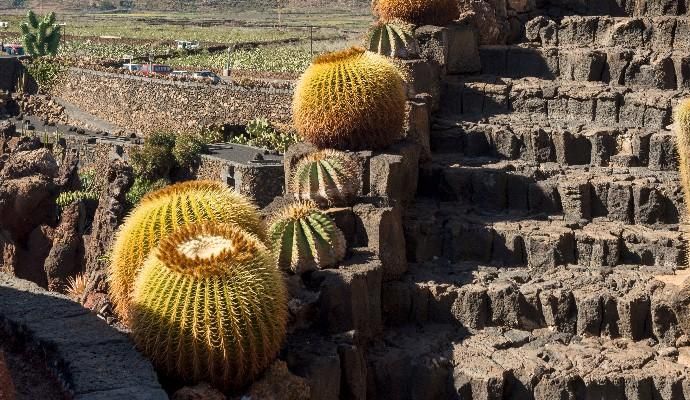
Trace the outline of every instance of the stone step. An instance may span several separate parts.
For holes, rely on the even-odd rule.
[[[654,225],[678,224],[684,205],[683,196],[678,174],[670,171],[652,171],[644,167],[609,167],[565,166],[554,163],[533,163],[521,161],[501,161],[479,158],[464,158],[448,154],[435,156],[434,163],[421,168],[418,192],[419,197],[451,202],[470,211],[507,213],[512,216],[549,215],[562,215],[566,221],[611,221],[629,224]]]
[[[528,219],[506,215],[479,215],[456,203],[440,203],[420,200],[408,213],[405,220],[405,230],[408,258],[411,262],[425,262],[439,257],[454,262],[471,261],[493,266],[527,266],[537,269],[547,270],[558,265],[575,264],[589,266],[641,265],[674,267],[685,262],[685,248],[682,234],[675,225],[652,228],[615,222],[594,221],[570,222],[560,217],[538,219]]]
[[[601,82],[582,82],[554,81],[535,78],[513,79],[490,76],[477,76],[469,77],[449,76],[444,79],[439,117],[454,120],[464,119],[471,121],[500,119],[511,113],[519,113],[521,120],[533,123],[547,121],[558,123],[585,124],[594,123],[600,126],[636,128],[663,129],[671,124],[673,109],[680,100],[688,96],[689,91],[681,91],[650,89],[642,91],[631,91],[627,88],[613,87]]]
[[[629,49],[618,47],[545,47],[528,43],[527,45],[501,45],[483,46],[479,48],[482,68],[480,73],[512,78],[537,77],[547,79],[556,79],[573,81],[596,81],[636,88],[678,89],[690,87],[690,60],[687,50],[655,52],[649,50]]]
[[[368,349],[367,356],[368,398],[384,398],[394,400],[430,400],[441,399],[464,400],[494,400],[511,399],[532,400],[575,399],[681,400],[690,398],[688,348],[654,344],[646,341],[636,342],[625,339],[611,339],[596,337],[583,337],[544,330],[529,332],[504,328],[488,328],[477,332],[461,334],[455,328],[444,325],[427,325],[420,327],[407,326],[389,331],[383,340]]]
[[[546,46],[603,47],[620,47],[634,49],[646,49],[658,52],[674,50],[681,52],[690,50],[690,19],[686,16],[634,17],[614,17],[603,15],[594,16],[566,16],[559,21],[543,16],[539,16],[526,23],[525,30],[525,35],[528,41]]]
[[[675,134],[671,130],[661,129],[618,128],[605,127],[594,124],[583,125],[564,122],[541,122],[525,121],[522,115],[512,114],[493,118],[491,122],[476,122],[436,119],[430,137],[431,148],[435,158],[443,157],[444,153],[457,153],[467,157],[487,157],[509,160],[521,160],[540,163],[557,162],[563,165],[619,166],[645,166],[654,171],[677,171],[677,158]]]
[[[680,289],[681,282],[690,275],[690,271],[682,270],[674,273],[665,268],[624,266],[613,269],[603,267],[560,266],[539,273],[527,268],[499,268],[478,266],[473,263],[452,264],[440,261],[412,265],[404,280],[384,283],[382,291],[383,312],[388,326],[410,323],[457,323],[466,328],[505,327],[530,331],[545,328],[564,333],[591,336],[622,337],[638,341],[650,338],[662,343],[673,344],[684,334],[674,310],[674,296]]]

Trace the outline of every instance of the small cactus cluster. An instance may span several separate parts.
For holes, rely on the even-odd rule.
[[[357,160],[352,156],[346,153],[334,150],[323,150],[309,154],[301,159],[296,166],[292,181],[292,190],[297,199],[313,201],[322,207],[349,206],[357,196],[360,189],[361,168]]]
[[[190,382],[208,381],[225,390],[240,388],[253,380],[272,362],[282,345],[287,317],[286,292],[282,276],[268,250],[257,237],[233,225],[207,222],[183,227],[162,240],[158,248],[145,263],[134,287],[132,314],[132,330],[135,341],[143,352],[150,355],[157,367],[166,373],[179,376]]]
[[[281,269],[299,274],[335,265],[344,258],[346,251],[346,241],[341,231],[330,217],[318,209],[315,203],[307,201],[299,201],[285,206],[273,215],[269,221],[269,235],[273,244],[273,251]]]
[[[367,36],[367,50],[392,58],[409,59],[418,57],[420,53],[419,45],[413,33],[413,27],[409,24],[400,21],[386,22],[378,21],[370,30]]]
[[[57,55],[59,45],[61,36],[60,30],[60,26],[56,24],[56,16],[54,12],[48,13],[41,21],[33,11],[29,11],[25,21],[20,26],[24,46],[28,54],[35,56]]]
[[[111,257],[110,277],[111,295],[117,313],[131,328],[135,344],[168,376],[190,384],[206,381],[224,390],[241,388],[259,375],[274,359],[284,339],[287,316],[287,304],[285,284],[271,252],[263,243],[265,234],[257,209],[249,200],[218,182],[206,181],[192,181],[172,185],[145,195],[118,231]]]
[[[459,9],[457,0],[376,0],[373,5],[373,13],[378,16],[381,21],[386,22],[397,20],[401,20],[416,25],[437,25],[442,26],[447,24],[459,17]]]
[[[356,47],[347,50],[330,53],[317,57],[301,77],[296,88],[293,101],[293,120],[298,133],[302,138],[320,148],[330,148],[342,150],[373,150],[387,147],[402,138],[406,105],[406,93],[404,83],[404,74],[385,57]]]

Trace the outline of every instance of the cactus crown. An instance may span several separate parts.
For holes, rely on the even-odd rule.
[[[280,349],[284,337],[287,318],[287,299],[283,278],[268,251],[258,238],[234,225],[206,222],[184,226],[161,241],[159,246],[146,261],[136,281],[133,298],[132,333],[139,348],[152,359],[162,372],[188,382],[207,381],[222,389],[239,388],[251,381],[267,367]]]
[[[274,252],[278,260],[278,264],[282,269],[289,270],[295,273],[302,273],[334,265],[344,258],[346,250],[346,244],[344,236],[332,219],[318,209],[315,203],[310,201],[299,201],[286,206],[270,217],[268,223]]]
[[[435,25],[442,26],[447,24],[459,17],[459,9],[457,0],[377,0],[373,5],[374,14],[379,16],[382,21],[387,22],[398,20],[402,20],[415,25]]]
[[[316,57],[312,65],[307,69],[298,82],[293,99],[293,116],[296,129],[301,137],[320,148],[331,148],[343,150],[354,150],[375,149],[387,147],[401,137],[403,128],[406,96],[404,86],[404,74],[386,58],[358,47]]]
[[[126,219],[118,231],[114,245],[111,267],[111,295],[117,313],[127,322],[130,298],[133,284],[137,274],[151,250],[156,248],[162,238],[176,231],[181,227],[187,224],[203,221],[235,224],[260,238],[265,236],[257,209],[248,199],[218,182],[210,181],[190,181],[169,186],[160,190],[146,195],[138,205]]]
[[[367,50],[389,57],[405,59],[418,57],[420,51],[418,42],[413,33],[413,28],[411,25],[401,21],[393,21],[389,22],[377,22],[369,31],[367,39]]]
[[[293,192],[298,199],[315,201],[319,206],[348,206],[357,195],[360,188],[360,182],[361,168],[358,162],[351,156],[346,153],[330,149],[314,152],[304,157],[298,163],[292,180]]]

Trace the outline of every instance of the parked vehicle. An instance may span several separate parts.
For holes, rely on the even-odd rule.
[[[170,73],[171,76],[184,77],[191,77],[191,72],[182,70],[175,70]]]
[[[166,75],[173,72],[173,68],[167,65],[159,64],[142,64],[140,71],[141,71],[148,75],[153,73],[158,74],[162,74]]]
[[[184,50],[195,50],[200,48],[200,43],[197,41],[191,42],[193,41],[176,40],[177,45],[177,49]]]
[[[214,73],[210,71],[197,71],[192,74],[193,78],[197,80],[208,81],[213,84],[217,84],[221,82],[221,78]]]
[[[123,64],[122,69],[132,72],[140,71],[142,69],[142,65],[141,64],[129,63],[125,63],[127,64]]]
[[[9,55],[24,55],[25,53],[23,46],[18,44],[6,44],[2,46],[2,49],[0,49],[0,52],[3,52]]]

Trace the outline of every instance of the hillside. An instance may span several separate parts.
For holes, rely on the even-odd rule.
[[[59,10],[108,9],[120,7],[127,7],[131,2],[134,10],[165,10],[188,11],[198,11],[219,10],[236,8],[275,7],[280,4],[291,6],[332,7],[365,8],[369,6],[369,0],[91,0],[87,1],[79,0],[0,0],[0,9],[21,8],[39,8]]]

